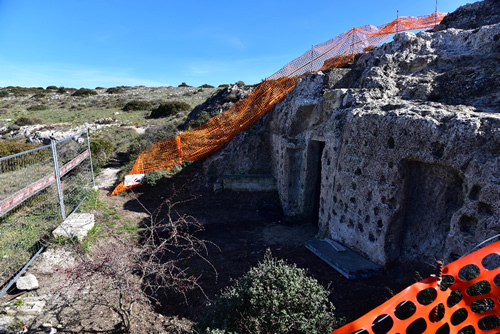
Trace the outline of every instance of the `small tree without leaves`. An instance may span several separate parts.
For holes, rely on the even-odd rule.
[[[184,295],[189,290],[198,288],[204,294],[203,290],[198,283],[199,276],[194,276],[185,265],[192,256],[201,258],[211,265],[207,258],[207,241],[199,239],[194,235],[204,228],[193,217],[179,216],[174,219],[173,202],[165,201],[166,210],[165,219],[157,221],[159,212],[165,213],[160,207],[149,219],[138,240],[134,242],[128,237],[117,234],[109,229],[107,241],[93,247],[90,256],[80,251],[81,256],[77,265],[65,270],[67,282],[57,293],[54,305],[58,308],[71,307],[81,299],[86,305],[104,307],[118,315],[121,322],[115,328],[125,332],[129,331],[133,320],[140,315],[134,313],[134,305],[146,305],[159,301],[160,295],[168,289]],[[85,313],[93,313],[87,307]]]
[[[334,307],[327,299],[329,292],[314,279],[306,276],[305,270],[276,259],[272,257],[270,250],[268,250],[263,261],[253,268],[232,286],[223,291],[214,304],[209,305],[206,315],[198,324],[198,330],[207,333],[328,333],[343,324],[343,319],[336,318],[333,313]]]

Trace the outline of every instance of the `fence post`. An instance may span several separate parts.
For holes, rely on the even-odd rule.
[[[89,155],[90,163],[90,167],[92,179],[92,183],[94,188],[95,188],[95,181],[93,169],[93,165],[91,151],[90,141],[89,137],[89,133],[88,128],[85,130],[87,138],[87,143]]]
[[[57,153],[56,142],[52,140],[51,141],[51,146],[53,158],[54,166],[55,177],[57,186],[59,200],[62,219],[62,220],[66,220],[64,201],[62,190],[58,160]]]

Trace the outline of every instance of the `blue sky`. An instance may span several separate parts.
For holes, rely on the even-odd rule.
[[[0,87],[11,85],[41,87],[52,85],[79,88],[111,87],[121,85],[176,86],[183,82],[195,86],[207,83],[215,86],[242,80],[248,84],[257,83],[279,70],[282,66],[310,49],[311,45],[321,43],[351,28],[367,24],[380,25],[395,19],[398,11],[401,16],[418,16],[433,13],[436,0],[330,1],[260,0],[248,1],[136,0],[0,0]],[[470,1],[458,0],[439,0],[438,6],[439,12],[449,12]]]

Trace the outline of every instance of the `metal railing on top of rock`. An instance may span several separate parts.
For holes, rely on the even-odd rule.
[[[141,184],[144,174],[161,169],[170,169],[186,161],[196,161],[209,155],[221,147],[239,133],[247,129],[261,116],[271,109],[275,104],[283,99],[295,87],[296,81],[306,74],[332,68],[340,68],[355,56],[373,48],[386,40],[388,35],[407,30],[432,28],[443,19],[444,14],[436,12],[427,16],[413,17],[401,17],[387,24],[379,26],[366,25],[349,30],[323,43],[314,46],[301,56],[295,59],[265,80],[243,99],[234,104],[232,108],[222,114],[212,118],[202,126],[182,133],[176,137],[155,144],[139,155],[131,171],[122,183],[114,189],[112,196]]]
[[[331,333],[338,334],[421,333],[480,333],[491,334],[499,332],[500,324],[500,241],[499,241],[464,257],[442,268],[442,276],[437,273],[436,277],[430,277],[412,285],[360,318]]]

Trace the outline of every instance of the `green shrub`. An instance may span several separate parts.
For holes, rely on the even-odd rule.
[[[200,126],[204,124],[210,120],[211,118],[210,114],[206,111],[204,110],[200,112],[196,118],[190,121],[189,122],[187,127],[188,129],[192,129]]]
[[[168,171],[164,169],[160,169],[160,170],[155,171],[145,174],[143,182],[147,185],[153,187],[157,185],[163,177],[169,175]]]
[[[40,119],[34,118],[21,117],[15,121],[14,124],[20,126],[33,125],[37,124],[41,124],[42,122]]]
[[[191,87],[193,86],[188,85],[184,82],[183,82],[179,85],[177,86],[180,87]]]
[[[150,115],[151,118],[160,118],[165,117],[172,116],[181,111],[186,111],[192,109],[190,105],[184,102],[178,101],[167,101],[162,103],[157,107],[158,108],[153,109]]]
[[[3,157],[11,155],[29,150],[35,148],[39,146],[38,144],[29,143],[13,140],[3,140],[1,141],[0,142],[0,157]]]
[[[104,166],[108,163],[111,156],[112,156],[114,149],[114,144],[109,140],[101,138],[94,138],[96,139],[91,139],[90,144],[91,152],[92,156],[93,166],[96,169],[100,168]]]
[[[6,90],[0,90],[0,98],[6,97],[9,96],[9,92]]]
[[[124,89],[121,87],[111,87],[113,88],[108,88],[106,91],[106,93],[111,94],[119,94],[124,93]]]
[[[95,90],[85,88],[81,88],[77,90],[71,95],[74,96],[88,96],[97,95],[97,92],[93,91]]]
[[[63,87],[62,86],[57,89],[57,93],[62,94],[66,93],[67,90]]]
[[[225,88],[229,87],[229,84],[221,84],[217,87],[221,88]]]
[[[27,108],[28,111],[40,111],[49,109],[49,107],[47,105],[43,104],[39,104],[37,105],[33,105]]]
[[[162,126],[154,126],[147,128],[145,132],[133,139],[127,150],[127,153],[129,160],[135,160],[140,153],[148,148],[154,144],[161,141],[169,139],[176,136],[178,132],[177,128],[173,124],[169,123]]]
[[[249,272],[222,293],[213,304],[208,307],[206,314],[197,326],[199,330],[204,331],[209,327],[213,334],[215,329],[230,332],[245,333],[328,333],[341,325],[344,319],[337,319],[332,312],[335,308],[327,299],[329,292],[314,279],[306,276],[305,270],[288,264],[282,260],[274,259],[268,249],[263,261],[255,267],[251,268]]]
[[[198,87],[200,88],[216,88],[213,86],[208,84],[204,84],[200,86]]]
[[[152,105],[151,102],[147,101],[136,100],[132,100],[132,101],[127,102],[123,108],[121,109],[124,111],[135,111],[146,110],[150,110],[152,109]]]
[[[48,90],[57,90],[58,89],[57,86],[52,85],[50,86],[49,86],[45,89]]]

